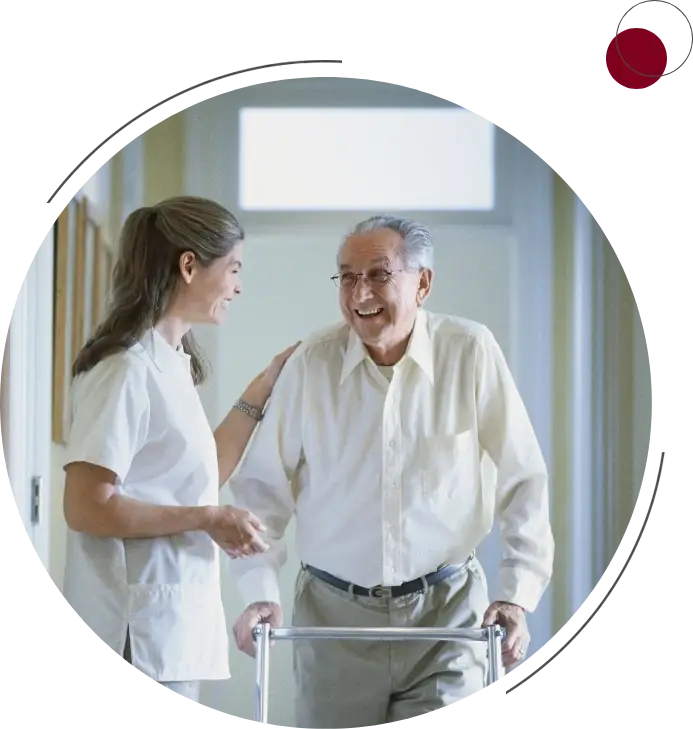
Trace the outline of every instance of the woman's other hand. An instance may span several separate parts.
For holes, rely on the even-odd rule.
[[[261,377],[269,388],[270,392],[273,388],[287,360],[296,350],[300,346],[301,342],[299,341],[281,352],[274,357],[267,368],[261,373]]]
[[[275,384],[284,366],[288,359],[296,350],[301,345],[300,341],[295,344],[282,351],[273,358],[267,368],[260,373],[251,383],[243,394],[243,399],[251,405],[262,409],[265,405],[271,394]]]

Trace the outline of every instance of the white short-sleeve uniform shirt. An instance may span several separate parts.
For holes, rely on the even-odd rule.
[[[219,548],[205,532],[190,532],[166,537],[139,539],[99,538],[69,530],[63,594],[75,610],[100,638],[122,655],[128,630],[133,665],[157,681],[213,680],[229,678],[227,633],[221,595]],[[67,463],[83,461],[104,467],[116,473],[118,493],[131,498],[161,505],[197,506],[218,504],[219,478],[216,444],[191,376],[189,356],[171,346],[153,329],[129,350],[109,356],[74,380],[71,393],[71,418]]]

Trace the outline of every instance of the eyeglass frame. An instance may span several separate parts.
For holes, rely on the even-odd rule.
[[[345,272],[341,274],[339,273],[332,276],[330,278],[338,290],[346,289],[350,288],[355,289],[359,279],[363,278],[368,283],[371,288],[385,286],[397,273],[420,271],[424,269],[414,267],[403,268],[390,271],[383,271],[387,273],[387,277],[384,281],[380,282],[369,279],[367,273],[361,273]],[[348,287],[341,285],[341,277],[347,274],[355,276],[354,282]]]

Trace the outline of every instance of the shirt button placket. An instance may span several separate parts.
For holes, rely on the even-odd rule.
[[[383,427],[386,435],[384,439],[386,445],[383,461],[384,465],[384,483],[385,487],[383,497],[384,503],[385,521],[383,525],[384,561],[384,577],[388,584],[392,584],[396,581],[398,567],[397,559],[400,549],[401,536],[399,527],[401,518],[399,485],[401,477],[400,430],[399,416],[396,409],[395,400],[392,396],[392,385],[386,399]]]

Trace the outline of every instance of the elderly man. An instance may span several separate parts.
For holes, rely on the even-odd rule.
[[[477,627],[498,623],[508,629],[502,658],[507,666],[521,659],[530,641],[524,613],[535,609],[551,576],[554,546],[549,520],[546,467],[527,414],[497,342],[485,325],[422,310],[433,281],[431,233],[412,221],[384,216],[363,221],[346,237],[339,252],[336,281],[345,322],[308,337],[286,365],[243,464],[231,483],[237,504],[254,512],[268,527],[270,550],[232,564],[246,607],[234,629],[240,649],[253,655],[252,629],[260,621],[283,624],[277,575],[286,555],[280,543],[290,518],[295,514],[298,553],[303,565],[296,582],[293,625],[319,627]],[[297,688],[297,724],[301,727],[358,727],[396,721],[431,711],[467,696],[483,687],[486,663],[484,643],[344,641],[297,641],[293,648]],[[504,544],[498,592],[490,606],[485,576],[473,552],[492,527],[497,514]],[[484,452],[496,463],[496,483],[483,482],[480,463]]]

